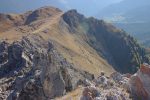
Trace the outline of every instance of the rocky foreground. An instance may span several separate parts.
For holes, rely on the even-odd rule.
[[[74,69],[73,65],[67,62],[57,51],[54,47],[53,42],[49,41],[49,42],[44,41],[41,37],[37,36],[29,36],[28,38],[24,37],[22,41],[18,42],[14,42],[13,44],[9,44],[5,42],[4,41],[0,43],[0,99],[5,100],[5,99],[12,100],[41,100],[50,99],[55,97],[64,95],[65,93],[70,91],[76,88],[79,81],[80,80],[88,79],[92,81],[93,77],[94,76],[86,72],[77,70],[78,69]]]
[[[27,37],[23,37],[22,41],[15,42],[11,44],[4,41],[0,42],[0,100],[48,100],[65,95],[66,93],[70,92],[75,89],[79,86],[84,86],[83,92],[81,97],[79,96],[81,100],[150,100],[150,85],[149,87],[150,79],[150,66],[146,64],[142,65],[138,72],[134,75],[126,74],[122,75],[118,72],[112,73],[109,77],[105,76],[105,72],[101,72],[100,76],[98,78],[94,78],[94,75],[87,72],[82,71],[75,69],[74,65],[68,62],[59,54],[55,48],[55,46],[51,40],[47,41],[44,40],[39,36],[32,35]]]
[[[137,73],[133,75],[127,74],[122,75],[116,72],[111,75],[110,77],[106,77],[102,71],[101,76],[91,82],[89,81],[85,81],[85,85],[87,85],[84,89],[81,97],[80,100],[150,100],[150,85],[149,87],[150,81],[150,66],[145,64],[144,66],[143,64]]]

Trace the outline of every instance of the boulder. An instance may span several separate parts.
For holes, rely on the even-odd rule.
[[[8,46],[3,45],[0,49],[1,50],[0,54],[1,56],[4,52],[8,55],[6,58],[6,64],[2,64],[0,67],[1,72],[0,73],[0,84],[4,84],[0,86],[0,88],[5,88],[4,94],[7,94],[4,99],[12,100],[16,99],[23,100],[39,100],[52,99],[56,97],[64,95],[67,92],[71,91],[77,87],[78,85],[78,81],[87,79],[89,80],[93,79],[93,75],[87,72],[82,71],[75,69],[76,67],[70,63],[59,53],[55,47],[54,42],[50,40],[46,41],[39,36],[37,35],[32,35],[27,37],[23,37],[22,41],[15,42],[11,44],[8,44]],[[2,44],[1,42],[0,45]]]
[[[90,87],[85,87],[82,93],[82,95],[80,99],[81,100],[93,100],[100,95],[100,93],[97,88],[93,86],[88,86]]]
[[[150,81],[150,66],[145,64],[143,64],[137,73],[132,76],[131,77],[129,81],[130,91],[132,95],[135,100],[140,100],[138,99],[143,100],[150,100],[150,85],[149,87]]]
[[[117,82],[121,81],[123,77],[120,73],[116,72],[113,73],[109,76],[116,82]]]

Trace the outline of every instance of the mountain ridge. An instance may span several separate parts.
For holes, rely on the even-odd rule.
[[[71,16],[70,19],[64,19],[69,25],[71,28],[72,26],[77,28],[78,29],[73,31],[76,31],[81,34],[83,33],[77,30],[79,30],[85,29],[85,35],[86,33],[89,37],[91,36],[95,38],[94,40],[90,38],[89,39],[88,41],[90,45],[91,46],[99,52],[100,52],[99,55],[103,55],[105,59],[113,65],[114,64],[116,64],[115,61],[113,61],[115,57],[116,62],[124,61],[120,63],[122,63],[122,65],[118,65],[118,66],[122,66],[121,68],[123,69],[123,65],[125,66],[124,70],[125,72],[126,66],[132,66],[132,64],[130,65],[124,65],[129,62],[131,61],[129,60],[128,62],[124,63],[128,59],[121,59],[122,55],[124,57],[130,54],[129,59],[130,57],[134,59],[134,56],[138,60],[139,64],[135,66],[139,66],[141,61],[141,59],[139,56],[143,57],[142,56],[144,48],[143,51],[135,40],[129,35],[127,35],[127,33],[114,27],[113,25],[106,23],[102,20],[98,20],[94,18],[84,18],[83,15],[78,14],[77,11],[73,10],[70,11],[68,11],[68,16]],[[132,53],[126,54],[123,52],[118,55],[118,54],[114,52],[118,50],[122,48],[124,48],[120,51],[122,51],[127,48],[129,48],[129,52],[133,50],[133,52],[141,52],[141,54],[140,55],[133,56]],[[120,42],[122,42],[122,45],[118,44],[116,47],[112,47],[115,46],[115,45]],[[134,46],[137,46],[136,50],[135,48],[134,50]],[[66,15],[62,16],[66,18]],[[117,41],[113,44],[111,44],[115,41]],[[96,45],[94,47],[94,41]],[[102,44],[97,44],[97,43],[101,43]],[[107,54],[103,53],[106,52],[107,52]],[[86,29],[85,27],[84,25],[86,25]],[[134,69],[135,71],[136,73],[136,69]],[[111,59],[112,57],[112,60],[108,60]],[[98,46],[101,45],[101,47]],[[103,48],[104,50],[101,49]],[[131,49],[130,47],[131,45]],[[117,68],[116,70],[118,70]],[[75,16],[76,15],[78,16]],[[114,38],[116,39],[113,39]],[[123,45],[125,46],[122,46]],[[113,49],[115,50],[112,50]],[[135,62],[136,64],[136,61]]]
[[[145,39],[142,38],[147,36],[149,36],[148,35],[150,31],[149,29],[150,21],[149,19],[150,15],[148,12],[150,7],[150,2],[147,0],[138,0],[140,1],[132,0],[124,0],[119,3],[113,4],[109,6],[108,6],[98,13],[97,16],[98,18],[102,18],[109,22],[113,23],[116,26],[123,29],[124,30],[129,33],[136,38],[137,38],[140,44],[148,48],[149,48],[149,41],[150,39],[148,37]],[[144,35],[141,35],[142,34]]]
[[[146,57],[144,48],[140,47],[138,43],[132,37],[122,30],[118,29],[114,26],[102,20],[99,20],[92,17],[91,18],[87,18],[83,15],[79,13],[75,10],[71,10],[66,12],[62,12],[56,8],[39,8],[35,15],[34,11],[27,12],[29,13],[25,18],[22,25],[13,25],[5,20],[0,25],[0,29],[7,26],[1,26],[4,22],[8,25],[10,24],[11,28],[8,28],[0,30],[0,71],[0,82],[4,99],[14,98],[26,100],[25,99],[31,100],[34,99],[40,100],[43,99],[50,99],[54,98],[58,96],[62,96],[67,93],[77,88],[81,84],[85,83],[86,79],[91,81],[99,76],[101,72],[108,76],[117,71],[121,73],[135,73],[143,62],[148,62],[149,61]],[[33,18],[28,15],[34,15],[33,20],[29,20],[25,25],[26,18]],[[53,10],[57,12],[54,15]],[[50,13],[52,12],[52,17]]]

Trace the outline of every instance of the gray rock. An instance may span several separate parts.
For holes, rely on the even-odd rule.
[[[84,80],[86,79],[91,80],[93,79],[93,75],[92,75],[87,72],[80,71],[76,69],[75,70],[75,66],[71,64],[64,58],[58,52],[56,48],[55,49],[55,44],[51,40],[47,41],[44,40],[39,36],[32,35],[27,37],[23,37],[22,41],[18,42],[15,42],[6,46],[0,47],[2,52],[0,52],[1,55],[3,52],[7,52],[5,53],[9,55],[8,56],[6,60],[8,61],[6,64],[1,66],[0,69],[3,72],[0,72],[1,77],[0,80],[4,79],[5,81],[5,77],[13,78],[10,81],[10,88],[7,89],[9,92],[8,96],[5,97],[5,99],[12,100],[16,99],[19,100],[40,100],[51,99],[55,97],[64,95],[67,92],[71,91],[77,87],[79,79],[80,80]],[[7,81],[5,82],[4,80],[3,84],[9,83]]]

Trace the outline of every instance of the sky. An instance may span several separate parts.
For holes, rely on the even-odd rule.
[[[71,9],[77,9],[79,12],[84,14],[88,16],[92,16],[96,14],[100,10],[105,7],[113,3],[116,3],[122,1],[120,0],[0,0],[0,13],[22,13],[27,11],[32,10],[45,6],[52,6],[57,7],[65,11]]]

